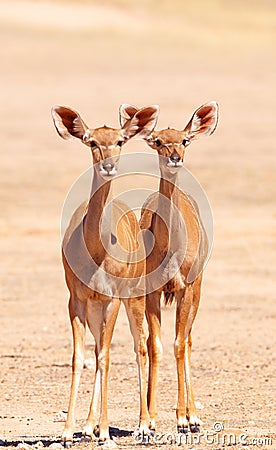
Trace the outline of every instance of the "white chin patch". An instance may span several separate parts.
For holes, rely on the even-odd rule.
[[[169,160],[168,164],[167,162],[167,167],[171,168],[175,168],[175,169],[179,168],[183,166],[183,162],[181,161],[175,163]]]
[[[112,170],[108,172],[109,171],[107,171],[103,168],[102,167],[100,171],[101,175],[108,176],[113,176],[117,174],[117,170],[114,168],[112,168]]]

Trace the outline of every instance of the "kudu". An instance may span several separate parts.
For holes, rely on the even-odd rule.
[[[146,396],[146,375],[145,370],[146,346],[145,339],[141,338],[142,324],[145,311],[145,294],[143,286],[139,286],[139,279],[145,275],[145,258],[141,257],[143,250],[137,239],[140,228],[135,214],[124,203],[111,199],[111,179],[116,173],[122,146],[135,135],[146,136],[151,133],[156,123],[159,111],[158,106],[152,106],[138,110],[130,117],[125,113],[123,104],[120,109],[122,126],[118,130],[105,126],[93,129],[88,127],[77,112],[70,108],[62,106],[53,106],[52,115],[57,132],[64,139],[76,138],[91,149],[93,161],[93,177],[91,195],[88,203],[79,207],[73,215],[64,237],[62,245],[62,253],[66,282],[70,293],[69,312],[73,336],[73,349],[71,389],[67,420],[62,437],[65,447],[70,447],[73,439],[77,393],[84,361],[85,328],[87,324],[95,339],[95,347],[96,365],[94,387],[89,413],[83,434],[92,437],[94,431],[99,427],[99,442],[110,440],[108,424],[107,399],[108,378],[110,362],[110,344],[121,301],[125,306],[134,343],[138,366],[140,387],[140,432],[147,432],[149,421]],[[98,404],[100,398],[100,416],[98,420]]]
[[[141,229],[148,230],[154,243],[152,251],[147,255],[147,278],[146,315],[149,331],[149,335],[147,343],[149,358],[148,401],[151,429],[155,429],[157,416],[157,408],[156,397],[159,365],[162,353],[161,334],[161,316],[160,301],[162,292],[166,303],[176,300],[176,314],[174,352],[176,360],[178,385],[178,397],[176,413],[178,431],[187,433],[189,427],[192,432],[198,432],[201,420],[197,417],[191,378],[190,360],[192,345],[191,331],[199,307],[202,279],[202,272],[207,255],[206,234],[200,218],[200,212],[196,203],[192,198],[177,187],[178,170],[182,167],[186,148],[193,141],[203,136],[210,136],[216,128],[218,116],[218,106],[214,101],[204,105],[197,109],[183,131],[170,128],[154,132],[145,139],[150,147],[158,152],[161,177],[159,185],[159,192],[154,193],[147,199],[142,208],[140,224]],[[150,281],[150,273],[161,267],[159,288],[155,289]],[[145,237],[145,244],[146,250],[148,245],[148,236],[146,232]],[[181,254],[185,256],[180,261],[177,255]],[[165,273],[166,282],[162,282],[162,277]],[[185,386],[187,399],[185,401]]]

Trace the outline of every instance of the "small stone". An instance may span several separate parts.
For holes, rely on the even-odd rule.
[[[26,450],[30,450],[32,447],[29,445],[25,443],[19,443],[16,448]]]
[[[195,401],[195,405],[197,410],[203,410],[204,409],[204,405],[198,401]]]
[[[67,412],[64,411],[60,411],[56,413],[53,419],[54,422],[65,422],[67,418]]]
[[[52,450],[59,450],[64,449],[63,445],[59,443],[52,443],[48,448]]]

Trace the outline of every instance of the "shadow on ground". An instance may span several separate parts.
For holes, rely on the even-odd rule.
[[[39,438],[38,436],[34,439],[30,440],[29,438],[22,436],[15,440],[10,441],[6,441],[0,440],[0,447],[16,447],[20,444],[26,444],[33,447],[38,447],[38,443],[43,444],[43,447],[48,447],[53,444],[61,444],[60,438],[56,438],[44,437]],[[111,438],[127,437],[132,435],[134,431],[125,430],[114,427],[110,427],[109,430]],[[84,437],[81,432],[76,432],[78,433],[74,433],[73,444],[83,442],[88,442],[92,440]]]

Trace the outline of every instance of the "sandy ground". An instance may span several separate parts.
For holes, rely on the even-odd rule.
[[[186,5],[180,2],[142,2],[138,4],[120,0],[112,2],[75,4],[38,2],[0,1],[1,103],[0,244],[1,248],[0,293],[0,445],[15,447],[20,442],[43,443],[47,446],[58,441],[64,425],[62,411],[67,411],[71,366],[71,333],[67,311],[67,294],[61,265],[59,228],[62,205],[70,186],[90,164],[90,155],[76,142],[68,143],[58,138],[51,123],[50,108],[55,103],[69,105],[79,110],[91,126],[116,125],[119,104],[125,102],[140,106],[158,103],[161,108],[159,128],[167,126],[184,127],[194,109],[208,100],[216,99],[220,106],[220,123],[213,137],[196,143],[189,149],[186,165],[200,181],[210,200],[215,218],[215,238],[213,254],[206,270],[201,306],[194,329],[193,371],[195,391],[203,423],[201,443],[189,441],[185,448],[223,448],[222,437],[207,438],[217,421],[224,425],[224,433],[249,436],[242,447],[238,437],[236,448],[276,448],[275,407],[275,238],[276,234],[275,81],[275,28],[276,10],[274,1],[250,2],[196,1]],[[138,419],[138,385],[135,358],[125,314],[121,309],[112,344],[109,407],[111,431],[119,448],[131,448],[135,444],[132,434]],[[159,431],[165,434],[175,433],[176,378],[173,351],[174,307],[163,310],[163,333],[164,355],[161,366],[159,390]],[[77,411],[77,432],[81,431],[87,414],[93,383],[93,369],[84,369]],[[124,149],[146,151],[143,142],[131,142]],[[87,336],[87,357],[93,357],[93,340]],[[169,445],[168,437],[162,437],[163,448],[177,448],[176,444]],[[97,445],[77,442],[75,448],[92,448]]]

